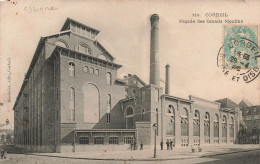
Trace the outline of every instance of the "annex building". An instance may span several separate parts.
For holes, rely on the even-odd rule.
[[[145,148],[151,148],[154,144],[155,133],[158,146],[162,140],[164,144],[168,140],[172,140],[175,147],[186,147],[191,145],[224,144],[234,143],[238,129],[238,122],[237,107],[221,107],[221,102],[216,102],[192,96],[187,99],[180,98],[170,94],[170,66],[166,64],[165,92],[160,85],[159,62],[159,16],[155,13],[151,18],[150,65],[150,81],[148,85],[136,75],[128,75],[121,79],[117,77],[117,71],[122,66],[114,61],[114,57],[94,38],[99,34],[98,30],[69,18],[65,22],[59,33],[41,38],[37,47],[31,63],[27,72],[15,104],[13,108],[15,124],[14,132],[16,145],[40,152],[75,152],[96,149],[130,149],[129,143],[135,142],[139,145],[142,141]]]

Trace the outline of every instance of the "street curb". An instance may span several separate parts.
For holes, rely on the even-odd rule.
[[[260,150],[260,148],[255,148],[257,149],[244,150],[231,152],[223,153],[213,154],[203,155],[197,158],[200,158],[209,157],[223,155],[228,154],[232,154],[244,152],[247,152]]]
[[[70,159],[74,159],[91,160],[100,160],[117,161],[159,161],[176,160],[190,159],[195,158],[202,158],[216,156],[228,154],[233,154],[243,152],[247,152],[260,150],[260,148],[256,149],[253,149],[240,151],[230,152],[225,153],[211,154],[199,156],[188,157],[172,158],[158,158],[140,159],[120,159],[102,158],[97,158],[79,157],[71,157],[51,155],[35,154],[33,153],[25,154],[28,155],[43,156],[48,157],[65,158]]]

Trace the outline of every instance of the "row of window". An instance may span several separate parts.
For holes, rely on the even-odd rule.
[[[166,130],[166,135],[175,135],[175,123],[174,119],[175,113],[174,107],[171,105],[169,105],[168,108],[168,122]],[[188,136],[189,131],[188,127],[189,121],[187,117],[188,117],[188,111],[185,109],[184,108],[181,112],[181,136]],[[193,123],[193,136],[200,136],[200,125],[199,112],[196,110],[194,114]],[[204,126],[204,136],[209,137],[210,135],[210,116],[208,112],[205,113]],[[219,127],[218,116],[219,115],[215,114],[214,125],[214,136],[217,137],[219,136]],[[226,137],[227,133],[227,126],[226,117],[224,114],[222,122],[222,136],[225,137]],[[230,137],[234,137],[234,120],[232,116],[229,124],[230,132]]]
[[[99,75],[99,70],[97,69],[91,68],[93,67],[88,68],[87,66],[84,66],[83,69],[84,72],[93,74],[98,75]]]
[[[87,37],[93,40],[95,40],[96,33],[86,28],[82,27],[78,25],[74,25],[74,23],[71,27],[71,29],[72,31]]]
[[[91,68],[93,67],[88,68],[87,66],[84,66],[83,69],[84,72],[87,72],[92,74],[99,75],[99,70],[97,69]],[[69,62],[69,76],[74,77],[75,77],[75,63],[71,62]],[[112,74],[109,72],[107,72],[106,75],[106,84],[111,85],[112,81]]]
[[[89,138],[87,137],[80,137],[79,140],[79,144],[89,144]],[[104,144],[104,138],[102,137],[95,137],[94,140],[94,144]],[[118,144],[119,142],[118,137],[109,137],[109,144]],[[130,144],[134,142],[134,138],[132,137],[124,137],[124,144]]]
[[[81,53],[83,53],[87,55],[92,55],[90,56],[98,57],[98,58],[103,60],[107,60],[106,56],[105,56],[101,54],[100,54],[97,56],[96,54],[92,54],[92,52],[90,48],[85,44],[84,43],[76,46],[75,45],[75,50]],[[60,41],[56,41],[55,44],[58,46],[66,48],[69,48],[66,42],[59,40]]]

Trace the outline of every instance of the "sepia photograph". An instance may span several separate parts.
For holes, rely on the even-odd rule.
[[[0,0],[0,136],[1,164],[47,164],[52,163],[73,164],[90,163],[105,164],[173,163],[188,164],[192,163],[223,164],[235,163],[240,164],[260,164],[260,50],[260,0],[210,0],[206,1],[178,0],[165,1],[151,0],[99,0],[80,0],[76,1],[64,0]]]

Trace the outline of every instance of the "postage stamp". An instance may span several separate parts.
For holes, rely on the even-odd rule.
[[[224,54],[223,67],[227,69],[249,69],[258,68],[257,54],[258,55],[259,54],[258,41],[258,25],[225,25],[224,28]]]
[[[234,81],[239,82],[241,81],[247,83],[251,82],[259,76],[260,72],[259,65],[259,60],[258,62],[260,56],[259,51],[259,25],[223,25],[223,44],[218,53],[217,60],[217,66],[223,69],[224,76],[229,76]]]

